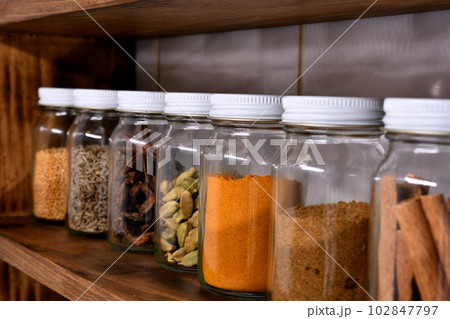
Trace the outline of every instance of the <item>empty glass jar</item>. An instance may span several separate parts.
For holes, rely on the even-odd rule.
[[[153,252],[154,246],[154,235],[156,188],[156,157],[154,145],[158,142],[167,129],[167,121],[162,114],[165,106],[164,92],[124,91],[118,91],[118,106],[116,110],[121,118],[111,137],[111,156],[112,160],[110,189],[109,196],[109,218],[108,241],[113,248],[141,252]]]
[[[272,186],[271,169],[274,157],[284,139],[284,134],[279,123],[282,111],[280,97],[267,95],[215,94],[212,97],[212,109],[210,114],[214,127],[214,133],[209,144],[203,150],[201,163],[200,200],[199,268],[198,275],[202,287],[214,293],[240,299],[267,300],[269,238],[272,200],[270,195]]]
[[[422,300],[450,300],[450,170],[450,100],[428,99],[404,99],[390,98],[385,100],[385,112],[384,123],[390,145],[389,150],[375,175],[373,201],[371,206],[370,259],[369,267],[370,293],[377,300],[417,301]]]
[[[183,272],[197,272],[198,246],[199,172],[200,164],[200,153],[203,145],[209,141],[213,129],[208,116],[210,108],[210,94],[196,93],[167,93],[166,98],[167,105],[164,112],[169,122],[169,128],[166,134],[157,145],[157,199],[156,203],[159,219],[157,226],[155,245],[155,257],[158,263],[163,267],[171,270]]]
[[[114,110],[117,105],[117,92],[108,90],[75,89],[74,94],[74,103],[77,110],[77,116],[69,131],[68,143],[70,154],[70,169],[68,211],[66,226],[71,233],[92,236],[105,236],[107,228],[108,200],[108,191],[110,168],[110,137],[118,122],[118,118]]]
[[[371,196],[371,178],[384,153],[380,143],[382,111],[382,101],[378,99],[334,97],[290,96],[283,98],[283,107],[285,111],[282,119],[287,136],[274,165],[273,174],[274,183],[273,196],[277,203],[274,207],[271,260],[271,284],[270,291],[272,300],[365,300],[370,298],[367,294],[367,246],[368,242],[369,204]]]
[[[60,223],[63,223],[66,217],[68,188],[69,168],[69,159],[68,150],[66,146],[68,131],[75,117],[75,112],[73,108],[73,90],[60,88],[45,88],[43,87],[38,90],[39,96],[39,105],[41,106],[42,112],[34,128],[33,139],[33,215],[37,220]]]

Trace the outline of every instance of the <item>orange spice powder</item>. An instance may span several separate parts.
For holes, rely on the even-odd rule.
[[[261,188],[262,187],[270,194],[272,181],[271,176],[264,176],[248,175],[242,178],[224,175],[208,175],[207,180],[207,193],[205,212],[205,221],[202,260],[203,277],[208,285],[227,290],[250,292],[265,292],[267,288],[269,230],[271,199]]]

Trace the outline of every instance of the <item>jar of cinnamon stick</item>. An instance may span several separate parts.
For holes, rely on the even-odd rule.
[[[69,168],[69,159],[68,150],[66,146],[68,131],[75,117],[75,111],[73,108],[73,89],[41,87],[38,92],[39,94],[39,102],[42,112],[34,128],[33,135],[33,153],[34,155],[32,180],[33,206],[33,217],[40,221],[63,224],[66,218]]]
[[[156,155],[154,146],[165,132],[167,128],[167,121],[162,114],[165,105],[164,92],[126,91],[118,91],[118,106],[116,110],[119,116],[119,123],[111,137],[111,179],[109,192],[108,237],[109,244],[115,249],[142,252],[153,252],[154,246],[154,225],[156,221],[155,212],[156,188]]]
[[[201,167],[199,225],[199,279],[202,287],[214,293],[239,299],[259,300],[267,298],[269,234],[270,230],[271,208],[273,202],[270,194],[272,185],[271,168],[275,154],[284,139],[284,134],[279,123],[282,111],[280,97],[268,95],[215,94],[212,97],[212,109],[210,114],[214,127],[214,133],[209,144],[203,149]]]
[[[347,301],[371,299],[368,294],[367,275],[369,204],[371,196],[371,181],[376,168],[385,153],[380,143],[382,118],[382,101],[377,99],[345,97],[289,96],[283,98],[284,112],[282,118],[287,137],[275,162],[272,176],[274,180],[272,196],[275,200],[272,225],[270,281],[271,300]]]
[[[204,93],[167,93],[165,97],[166,105],[164,112],[169,124],[167,132],[155,146],[157,150],[157,161],[156,214],[158,218],[155,237],[155,259],[162,267],[173,271],[193,273],[197,273],[198,249],[198,227],[200,160],[200,153],[203,147],[210,139],[213,129],[211,122],[207,117],[211,108],[210,99],[210,94]]]
[[[370,293],[376,300],[425,301],[450,300],[450,136],[450,100],[432,99],[408,99],[390,98],[385,100],[384,106],[386,114],[384,119],[386,135],[390,143],[390,148],[374,177],[373,199],[371,207],[370,240],[369,250],[370,254]]]

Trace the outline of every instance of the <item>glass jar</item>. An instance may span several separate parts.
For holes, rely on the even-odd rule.
[[[376,99],[336,97],[289,96],[283,98],[283,124],[287,135],[273,169],[274,186],[272,195],[278,204],[274,206],[271,257],[271,283],[270,292],[272,300],[365,300],[370,298],[367,294],[367,250],[369,214],[369,204],[371,196],[371,178],[384,153],[380,140],[382,133],[379,129],[382,123],[382,101]]]
[[[450,300],[450,199],[450,100],[426,99],[403,99],[391,98],[385,100],[385,116],[384,121],[390,146],[386,156],[375,174],[373,192],[373,202],[371,206],[370,241],[370,261],[369,265],[370,293],[377,300],[388,300],[411,301]]]
[[[74,103],[77,110],[77,116],[69,131],[68,143],[70,155],[70,169],[68,211],[66,226],[70,233],[74,234],[101,237],[106,236],[108,207],[108,185],[110,170],[110,137],[118,122],[118,117],[114,110],[117,105],[117,92],[105,90],[75,89],[74,94]]]
[[[42,112],[33,130],[33,183],[33,215],[37,220],[58,223],[63,223],[66,217],[68,188],[69,162],[68,150],[66,146],[68,131],[75,117],[75,112],[73,108],[73,90],[60,88],[42,88],[38,90],[39,96],[39,102]]]
[[[267,95],[248,95],[216,94],[212,96],[212,108],[210,116],[213,121],[214,131],[211,141],[203,150],[201,165],[199,264],[198,278],[203,288],[216,294],[242,299],[267,300],[267,287],[270,208],[273,203],[270,195],[272,183],[271,168],[275,154],[284,138],[284,134],[279,123],[282,111],[280,97]]]
[[[153,145],[158,142],[167,128],[167,121],[162,114],[165,105],[163,92],[118,91],[118,110],[120,117],[119,123],[111,136],[111,152],[112,160],[110,189],[109,193],[108,236],[108,242],[115,249],[139,252],[153,252],[154,246],[154,234],[156,189],[156,156]]]
[[[198,243],[199,175],[201,146],[209,141],[213,129],[210,121],[207,117],[210,109],[210,94],[196,93],[168,93],[165,98],[167,105],[164,112],[169,122],[169,129],[157,146],[157,159],[158,163],[157,178],[157,192],[156,201],[159,219],[157,224],[155,246],[155,257],[157,261],[163,268],[181,272],[197,272]]]

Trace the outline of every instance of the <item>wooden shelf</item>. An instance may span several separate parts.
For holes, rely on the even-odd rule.
[[[105,240],[79,237],[68,234],[63,226],[47,225],[36,223],[28,217],[11,219],[0,219],[0,259],[10,264],[70,300],[75,300],[85,291],[98,276],[104,272],[121,253],[112,249]],[[153,256],[127,253],[85,294],[82,300],[219,300],[219,298],[208,293],[200,287],[195,274],[185,274],[172,272],[161,268],[155,261]]]
[[[77,0],[111,35],[122,37],[136,37],[165,36],[267,27],[309,23],[356,18],[367,9],[374,0],[344,0],[337,2],[333,0],[251,0],[247,1],[237,0],[151,0],[101,0],[97,1]],[[73,0],[2,0],[0,4],[0,30],[7,31],[76,36],[105,36],[104,32],[87,16]],[[450,2],[443,0],[410,0],[406,1],[388,0],[379,0],[364,17],[370,17],[429,11],[450,9]]]

